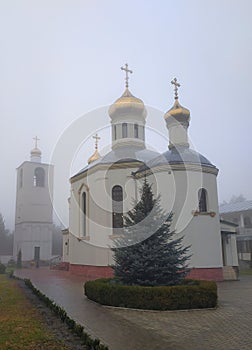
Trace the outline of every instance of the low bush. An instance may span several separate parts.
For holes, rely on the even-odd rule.
[[[153,287],[137,286],[129,286],[120,284],[114,279],[99,279],[97,280],[86,282],[84,286],[85,294],[88,298],[103,305],[140,309],[159,310],[176,310],[185,309],[208,308],[214,308],[217,304],[217,287],[215,282],[207,281],[184,280],[184,284],[175,286],[157,286]]]
[[[6,269],[6,266],[0,262],[0,274],[4,274]]]

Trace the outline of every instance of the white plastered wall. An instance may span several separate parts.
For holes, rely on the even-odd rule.
[[[123,190],[123,211],[125,213],[132,208],[136,192],[135,181],[131,176],[132,171],[136,171],[136,167],[123,167],[122,165],[115,168],[104,167],[100,170],[98,165],[96,171],[86,174],[72,184],[70,203],[69,238],[69,262],[73,264],[82,264],[102,266],[108,266],[108,261],[112,262],[112,256],[110,248],[113,244],[112,213],[112,199],[111,195],[113,186],[118,185],[122,186]],[[81,207],[81,198],[84,191],[86,192],[87,204],[86,235],[83,237],[82,224],[84,219]]]
[[[158,188],[157,192],[161,194],[161,206],[168,212],[173,212],[173,219],[171,229],[175,231],[178,236],[183,236],[183,244],[190,247],[189,253],[193,254],[190,260],[190,267],[201,268],[222,267],[221,239],[218,206],[217,187],[215,174],[187,169],[187,171],[181,170],[171,171],[167,165],[167,168],[155,173],[149,177],[149,183],[158,183]],[[207,215],[194,215],[198,208],[198,192],[201,187],[207,189]],[[209,213],[214,213],[212,217]]]

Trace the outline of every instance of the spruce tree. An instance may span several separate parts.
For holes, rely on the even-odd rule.
[[[174,238],[174,232],[170,232],[170,226],[172,219],[172,214],[165,214],[160,205],[160,197],[154,199],[153,193],[151,187],[145,178],[141,192],[141,198],[139,202],[135,204],[134,208],[128,212],[124,219],[125,226],[122,234],[116,241],[113,250],[115,263],[113,267],[116,276],[123,284],[134,285],[156,286],[161,285],[176,285],[181,283],[188,271],[187,262],[189,258],[187,254],[189,247],[183,247],[182,244],[183,237],[178,238]]]
[[[19,249],[17,259],[17,266],[18,268],[22,268],[22,254],[21,249]]]

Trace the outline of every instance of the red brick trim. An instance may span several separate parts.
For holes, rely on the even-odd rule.
[[[203,280],[222,281],[223,281],[223,270],[220,266],[220,268],[192,268],[190,272],[187,276],[187,278]]]
[[[113,270],[111,267],[107,266],[80,265],[80,264],[69,264],[69,272],[76,275],[80,275],[89,279],[104,278],[110,278],[114,276]],[[195,279],[204,280],[223,281],[223,272],[222,268],[192,268],[190,272],[187,276],[187,278]]]
[[[70,264],[69,268],[69,272],[74,274],[76,275],[80,275],[84,277],[86,277],[90,279],[103,278],[108,278],[113,277],[114,273],[112,268],[108,266],[98,266],[86,265]]]

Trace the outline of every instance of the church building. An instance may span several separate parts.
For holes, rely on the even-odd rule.
[[[96,142],[95,152],[89,159],[87,165],[70,179],[71,187],[71,195],[69,199],[69,229],[63,231],[63,260],[71,272],[85,275],[89,277],[105,277],[112,276],[113,255],[110,249],[123,228],[123,217],[133,206],[140,196],[140,189],[145,178],[151,185],[155,197],[160,196],[160,204],[166,213],[173,212],[172,228],[178,237],[183,236],[183,244],[190,247],[189,278],[195,278],[220,281],[224,279],[236,279],[238,263],[237,256],[235,234],[230,226],[225,221],[225,230],[222,234],[218,205],[217,182],[218,169],[205,157],[191,148],[188,139],[188,129],[190,121],[190,111],[181,106],[178,97],[178,90],[180,86],[176,78],[172,81],[175,91],[175,104],[163,115],[169,136],[168,150],[161,154],[146,148],[145,139],[145,129],[147,114],[145,106],[142,100],[132,95],[128,86],[129,72],[127,63],[122,69],[126,74],[126,86],[122,96],[111,105],[108,111],[111,124],[111,151],[105,155],[101,157],[98,150],[98,135],[95,136]],[[223,239],[222,235],[229,235],[232,239]]]
[[[52,237],[53,215],[52,195],[53,193],[53,165],[41,163],[41,152],[37,146],[38,137],[35,137],[35,148],[31,150],[31,154],[30,161],[24,161],[17,169],[16,207],[15,221],[14,244],[13,256],[16,261],[19,253],[21,251],[22,262],[29,262],[34,261],[38,267],[40,261],[49,261],[52,257]]]

